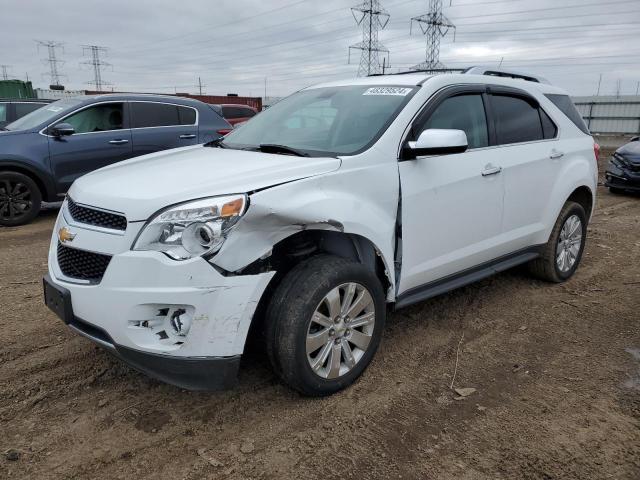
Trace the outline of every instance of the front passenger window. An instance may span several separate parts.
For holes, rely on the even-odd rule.
[[[478,148],[488,146],[488,133],[486,117],[482,97],[480,94],[464,94],[448,98],[438,105],[424,125],[423,130],[430,129],[452,129],[463,130],[466,134],[469,148]]]
[[[123,128],[123,103],[110,103],[108,104],[100,104],[87,108],[72,115],[61,121],[71,124],[74,128],[76,134],[81,133],[87,133],[105,131],[118,130]]]

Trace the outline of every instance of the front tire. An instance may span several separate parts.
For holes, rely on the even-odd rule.
[[[587,218],[584,208],[576,202],[567,201],[559,215],[547,243],[544,247],[540,257],[532,261],[529,265],[530,270],[533,275],[543,280],[555,283],[563,282],[569,279],[575,272],[580,262],[585,246],[587,231]]]
[[[620,188],[613,187],[609,187],[609,192],[615,195],[620,195],[625,193],[625,190]]]
[[[385,320],[385,299],[383,289],[376,275],[366,267],[337,256],[319,255],[300,263],[287,274],[275,291],[266,312],[267,328],[266,332],[267,350],[274,370],[285,383],[302,394],[310,396],[325,396],[336,392],[352,384],[362,373],[370,363],[379,345]]]
[[[26,224],[32,221],[38,214],[41,207],[42,195],[36,183],[29,177],[21,173],[8,171],[0,172],[0,226],[12,227]]]

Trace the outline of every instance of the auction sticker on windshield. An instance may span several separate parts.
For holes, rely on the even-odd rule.
[[[412,89],[403,87],[373,87],[366,90],[362,95],[386,95],[405,96],[412,91]]]

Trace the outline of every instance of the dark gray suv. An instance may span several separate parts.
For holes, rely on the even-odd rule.
[[[35,111],[0,129],[0,226],[14,226],[28,223],[38,214],[42,201],[60,201],[75,179],[91,171],[129,158],[154,152],[212,141],[229,132],[232,127],[210,106],[196,100],[170,96],[119,94],[109,94],[59,100]]]

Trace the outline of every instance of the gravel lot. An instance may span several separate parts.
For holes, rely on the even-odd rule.
[[[33,225],[0,231],[0,303],[2,315],[0,337],[0,478],[274,479],[279,478],[316,478],[339,475],[343,478],[510,479],[640,479],[640,196],[614,196],[601,189],[581,268],[572,280],[560,286],[534,281],[521,271],[511,271],[391,315],[379,353],[361,380],[353,387],[328,399],[305,399],[278,384],[260,353],[252,353],[244,358],[239,386],[232,391],[210,394],[184,392],[136,373],[68,329],[42,304],[41,277],[46,268],[46,254],[56,210],[45,211]],[[459,401],[450,387],[459,348],[455,387],[473,387],[477,391]]]

